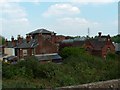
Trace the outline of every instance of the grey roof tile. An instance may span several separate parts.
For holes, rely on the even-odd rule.
[[[106,42],[107,41],[100,41],[97,39],[90,39],[89,41],[93,47],[95,51],[96,50],[101,50],[104,46]]]
[[[26,41],[16,46],[15,48],[35,48],[38,44],[37,40],[36,39],[32,39],[31,41],[27,43]]]
[[[44,34],[42,33],[46,34],[49,34],[54,33],[45,29],[38,29],[32,32],[28,33],[29,35],[33,34],[37,34],[41,33]]]

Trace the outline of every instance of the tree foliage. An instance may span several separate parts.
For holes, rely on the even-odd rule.
[[[120,71],[119,73],[120,65],[120,59],[119,61],[120,56],[114,55],[115,54],[110,54],[106,57],[109,57],[105,60],[99,57],[96,57],[89,54],[83,49],[81,48],[74,48],[70,47],[72,48],[64,48],[60,53],[62,57],[64,57],[63,63],[61,64],[52,63],[52,62],[47,63],[43,64],[39,62],[38,61],[35,57],[30,57],[23,61],[19,61],[17,64],[13,65],[9,65],[3,64],[3,88],[21,88],[29,88],[27,87],[34,88],[52,88],[71,85],[76,85],[86,83],[113,79],[120,78]],[[25,81],[22,81],[23,80]]]
[[[119,34],[117,35],[112,37],[112,41],[116,43],[120,43],[120,35]]]
[[[0,35],[0,45],[4,44],[5,42],[5,38]]]

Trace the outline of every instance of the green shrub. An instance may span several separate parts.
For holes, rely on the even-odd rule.
[[[63,58],[67,58],[71,56],[75,56],[76,57],[86,52],[85,51],[83,48],[77,47],[73,48],[75,47],[67,47],[63,48],[60,52],[60,54]]]
[[[115,60],[116,58],[116,54],[111,52],[110,51],[107,55],[106,59],[109,60]]]
[[[120,65],[120,59],[119,61],[120,56],[119,55],[109,54],[108,55],[106,60],[102,59],[103,58],[93,56],[86,52],[85,51],[84,49],[79,48],[75,48],[69,47],[71,48],[66,48],[61,51],[61,55],[64,57],[65,57],[62,64],[58,64],[50,62],[50,63],[41,64],[35,57],[30,57],[23,61],[19,61],[17,64],[13,65],[8,65],[4,64],[2,65],[3,71],[3,87],[19,87],[46,88],[52,88],[64,86],[80,84],[92,82],[107,80],[113,79],[120,78],[120,71],[119,73]],[[27,81],[26,82],[22,81],[23,79]],[[16,82],[16,83],[13,82],[17,81]]]

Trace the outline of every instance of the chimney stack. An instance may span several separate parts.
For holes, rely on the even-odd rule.
[[[12,43],[14,41],[14,37],[12,35],[11,39]]]
[[[18,37],[18,43],[21,44],[22,43],[22,39],[23,39],[19,34]]]
[[[11,38],[12,44],[13,48],[14,47],[16,43],[15,42],[13,35]]]
[[[27,35],[26,38],[27,43],[30,42],[31,38],[31,36],[29,35]]]
[[[52,43],[55,43],[56,39],[55,37],[55,33],[53,31],[51,34],[52,39],[51,40]]]
[[[102,33],[100,31],[98,34],[100,38],[102,34]]]
[[[110,35],[108,33],[107,40],[108,41],[112,40],[110,39]]]

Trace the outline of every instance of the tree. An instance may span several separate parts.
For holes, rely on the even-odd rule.
[[[84,49],[80,47],[67,47],[63,48],[60,52],[60,55],[64,58],[70,57],[71,56],[75,56],[75,57],[79,56],[83,53],[84,54],[85,53],[85,49]]]
[[[5,42],[5,38],[4,37],[0,35],[0,45],[4,44]]]
[[[116,43],[120,43],[120,34],[117,35],[112,37],[112,41]]]

